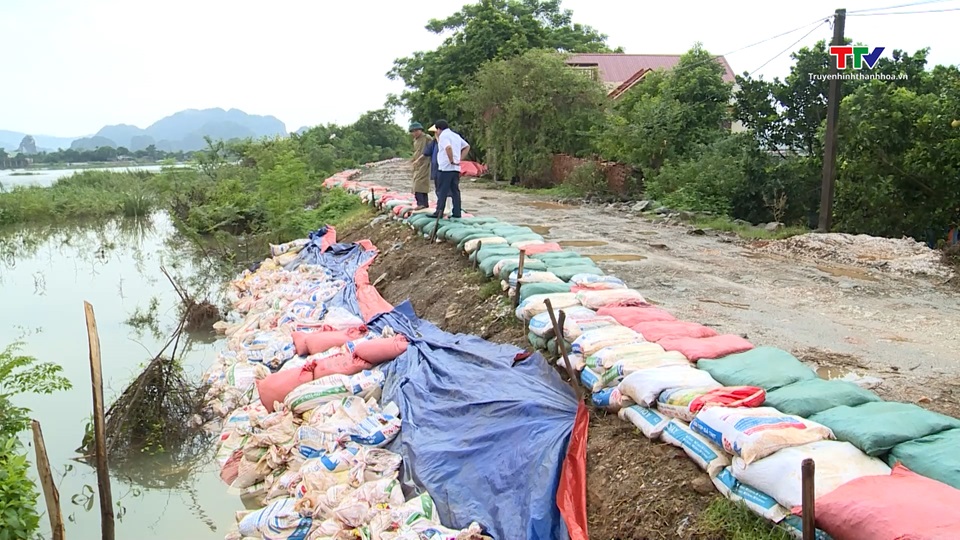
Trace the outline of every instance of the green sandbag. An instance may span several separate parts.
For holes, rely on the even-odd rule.
[[[426,235],[431,235],[436,226],[437,230],[450,223],[446,220],[440,220],[439,223],[431,222],[426,223],[422,229],[422,233]]]
[[[767,393],[764,406],[772,407],[787,414],[800,416],[806,418],[831,408],[843,405],[854,407],[862,404],[881,400],[877,395],[850,382],[838,380],[825,380],[818,378],[813,378],[786,385]]]
[[[493,255],[481,261],[479,265],[480,270],[489,278],[494,277],[493,269],[500,261],[512,258],[516,255]]]
[[[591,259],[584,257],[580,257],[576,258],[568,258],[544,261],[551,267],[569,267],[578,266],[597,267],[596,263]]]
[[[943,432],[903,443],[893,447],[888,457],[888,464],[892,467],[899,461],[911,471],[944,483],[960,490],[960,433],[960,429],[952,429]]]
[[[451,232],[461,230],[467,227],[453,223],[441,227],[436,236],[445,240],[449,240],[449,235]]]
[[[559,356],[559,351],[557,347],[557,341],[554,336],[547,341],[547,351],[551,354],[555,356]],[[572,345],[565,340],[563,341],[565,348],[568,353],[572,349]],[[562,366],[563,360],[559,360]]]
[[[599,276],[604,275],[602,270],[594,266],[568,266],[560,267],[548,266],[547,270],[555,275],[564,282],[569,282],[572,277],[579,274],[586,274]]]
[[[504,257],[519,256],[519,250],[503,244],[495,244],[490,246],[484,246],[472,253],[469,258],[472,261],[476,260],[476,261],[481,263],[489,257],[497,256]]]
[[[548,252],[536,254],[536,258],[543,261],[548,262],[561,259],[577,258],[581,258],[581,255],[579,253],[572,251],[557,251],[553,252]]]
[[[531,233],[529,234],[519,234],[503,236],[509,244],[513,244],[518,242],[543,241],[543,237],[536,234]]]
[[[545,350],[547,346],[547,342],[543,337],[539,336],[532,332],[529,332],[527,337],[529,342],[536,349],[541,350]]]
[[[500,224],[492,227],[492,231],[499,236],[503,236],[519,234],[529,234],[534,232],[528,228],[515,226],[506,224]]]
[[[464,236],[458,241],[457,246],[458,251],[464,251],[466,243],[472,240],[496,236],[492,231],[486,230],[477,230],[465,236]],[[505,246],[508,244],[500,244]]]
[[[507,280],[512,272],[519,269],[519,257],[511,257],[509,261],[505,263],[501,269],[498,277],[502,280]],[[545,263],[528,257],[529,258],[525,258],[524,267],[525,271],[546,271],[547,267]]]
[[[868,403],[854,407],[839,406],[811,416],[810,420],[821,424],[833,430],[837,440],[849,442],[870,456],[882,456],[899,444],[933,435],[949,429],[960,428],[960,420],[927,410],[913,404],[880,401]]]
[[[476,216],[472,217],[452,218],[450,219],[456,223],[471,224],[481,225],[484,224],[492,224],[499,223],[498,219],[494,217],[483,217]]]
[[[571,285],[567,283],[523,283],[520,288],[520,300],[521,302],[530,296],[538,294],[567,293],[571,292]]]
[[[717,381],[725,386],[756,386],[770,392],[797,382],[817,378],[816,373],[788,352],[777,348],[763,346],[745,352],[730,355],[717,359],[703,359],[698,361],[697,367],[706,371]]]
[[[431,218],[426,214],[412,214],[407,220],[407,222],[416,228],[421,228],[426,223],[430,221],[434,221],[436,218]]]

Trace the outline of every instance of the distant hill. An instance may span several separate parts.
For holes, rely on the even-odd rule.
[[[55,150],[59,148],[94,149],[101,146],[124,147],[132,151],[142,150],[153,144],[158,149],[166,151],[191,151],[206,147],[204,136],[227,140],[235,138],[287,136],[286,125],[274,116],[251,115],[237,109],[214,108],[201,110],[190,109],[178,112],[159,120],[145,129],[127,124],[105,126],[92,136],[75,139],[34,136],[40,150]],[[25,134],[5,131],[0,131],[0,148],[17,149]]]

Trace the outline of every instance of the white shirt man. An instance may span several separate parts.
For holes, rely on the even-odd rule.
[[[438,137],[439,150],[438,153],[438,167],[440,171],[460,171],[460,163],[463,151],[469,147],[466,141],[458,134],[449,128],[442,130]]]
[[[438,153],[438,200],[436,210],[432,217],[443,216],[447,197],[451,198],[453,203],[450,217],[456,219],[462,217],[461,196],[459,186],[460,163],[470,149],[469,145],[461,136],[451,130],[446,120],[438,120],[435,125],[439,132],[437,137]]]

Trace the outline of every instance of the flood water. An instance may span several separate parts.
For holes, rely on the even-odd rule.
[[[7,189],[17,186],[37,185],[43,187],[48,187],[61,178],[67,177],[79,172],[93,170],[104,170],[120,172],[129,172],[139,171],[160,172],[161,165],[152,165],[148,166],[115,167],[105,168],[63,169],[18,169],[14,170],[4,169],[0,170],[0,185]]]
[[[32,410],[32,416],[41,423],[66,523],[66,537],[72,540],[92,540],[101,538],[95,470],[74,460],[92,411],[89,363],[83,301],[89,301],[95,309],[101,345],[105,400],[108,407],[163,345],[178,322],[178,297],[160,270],[161,264],[176,278],[194,287],[194,294],[208,286],[191,280],[206,277],[210,283],[223,283],[223,279],[182,253],[184,242],[176,238],[171,223],[163,213],[140,221],[119,220],[93,227],[30,228],[0,232],[0,348],[20,338],[25,343],[22,353],[62,365],[74,388],[48,396],[22,396],[14,401]],[[239,498],[228,494],[212,456],[205,456],[197,462],[168,468],[144,465],[136,482],[113,471],[112,493],[116,505],[116,538],[144,540],[177,538],[202,540],[223,538],[233,524],[235,511],[242,508]],[[204,369],[212,363],[223,343],[210,336],[189,339],[183,362],[189,376],[198,380]],[[157,335],[150,330],[134,328],[125,322],[138,310],[147,310],[152,298],[157,298]],[[41,536],[49,538],[49,526],[45,516],[41,520]],[[180,484],[171,489],[157,489],[150,486]],[[34,459],[32,443],[28,449],[31,463]],[[37,501],[43,511],[43,496]]]

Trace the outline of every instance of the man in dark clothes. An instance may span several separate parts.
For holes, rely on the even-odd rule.
[[[423,155],[431,158],[430,178],[433,182],[435,187],[435,193],[439,196],[439,180],[438,157],[438,146],[435,138],[431,138],[424,150]],[[436,126],[431,126],[428,130],[432,136],[436,136],[437,129]]]

